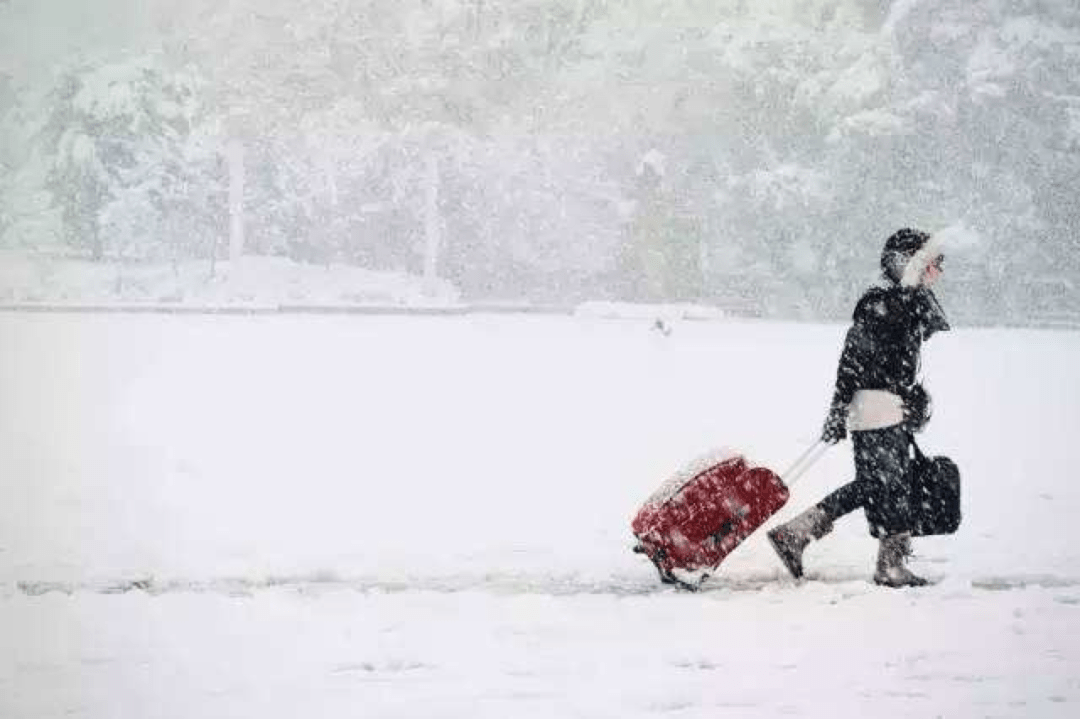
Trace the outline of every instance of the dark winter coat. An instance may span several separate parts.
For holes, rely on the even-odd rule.
[[[856,474],[855,480],[837,490],[820,503],[831,521],[859,507],[864,507],[872,536],[879,537],[910,530],[913,524],[912,463],[909,454],[910,432],[919,428],[929,415],[929,398],[918,383],[922,342],[936,332],[950,329],[941,308],[931,290],[925,286],[906,287],[893,283],[869,289],[857,303],[839,363],[833,400],[825,428],[825,436],[843,437],[848,407],[857,390],[885,390],[903,399],[905,420],[901,425],[853,433]]]
[[[840,357],[830,415],[832,421],[842,421],[856,391],[863,389],[885,390],[901,397],[907,403],[922,393],[917,384],[922,342],[938,331],[948,330],[949,326],[934,294],[926,286],[910,287],[891,285],[871,287],[857,303],[853,316],[853,323],[846,335],[843,351]]]

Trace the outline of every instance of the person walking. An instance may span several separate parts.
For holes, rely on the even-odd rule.
[[[906,228],[893,233],[886,241],[880,259],[884,282],[867,290],[856,304],[851,327],[847,331],[837,373],[833,398],[822,431],[821,440],[832,445],[844,439],[850,430],[854,450],[855,478],[797,516],[767,533],[768,539],[790,573],[797,579],[803,576],[802,554],[811,541],[827,536],[837,519],[861,507],[865,511],[871,535],[880,541],[873,582],[888,587],[922,586],[928,582],[904,566],[910,551],[912,520],[912,462],[910,454],[911,433],[922,430],[931,413],[930,397],[919,382],[921,344],[937,332],[950,329],[932,286],[942,275],[944,257],[938,239],[923,231]]]

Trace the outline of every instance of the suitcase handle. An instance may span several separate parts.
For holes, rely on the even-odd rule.
[[[827,451],[830,445],[820,440],[818,440],[799,456],[791,466],[780,476],[783,482],[790,487],[804,473]]]

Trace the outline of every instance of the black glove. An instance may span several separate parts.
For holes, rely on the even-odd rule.
[[[847,414],[846,406],[834,405],[830,410],[823,427],[821,438],[822,441],[828,444],[835,444],[846,438],[847,434],[846,426]]]
[[[904,427],[912,433],[921,431],[929,421],[932,413],[932,402],[930,396],[920,384],[915,384],[904,392],[902,399],[903,403]]]

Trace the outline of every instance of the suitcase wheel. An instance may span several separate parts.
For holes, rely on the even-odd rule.
[[[665,568],[663,564],[666,554],[663,549],[659,549],[655,555],[650,554],[648,550],[642,544],[638,544],[633,547],[633,552],[646,555],[654,565],[659,575],[660,581],[664,584],[669,584],[687,591],[698,591],[703,583],[709,576],[707,573],[702,575],[696,582],[691,582],[681,579],[673,574],[671,570]]]

